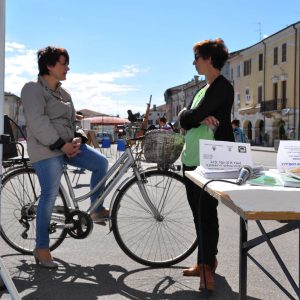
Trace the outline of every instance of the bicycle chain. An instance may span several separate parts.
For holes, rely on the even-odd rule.
[[[75,210],[71,212],[70,212],[67,217],[65,223],[68,224],[73,224],[72,228],[68,228],[67,231],[70,236],[76,239],[83,239],[87,237],[92,231],[93,227],[93,223],[91,218],[90,215],[85,212],[79,210]]]

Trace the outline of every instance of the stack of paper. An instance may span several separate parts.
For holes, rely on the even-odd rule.
[[[238,169],[232,170],[218,170],[206,169],[201,166],[198,166],[195,171],[201,175],[202,176],[208,179],[237,179],[239,174],[239,170]]]
[[[269,172],[265,172],[267,173],[256,178],[248,180],[247,183],[258,186],[283,186],[283,182],[280,177],[279,174],[269,174]]]
[[[288,172],[289,173],[280,173],[276,170],[272,170],[274,171],[269,171],[265,172],[265,174],[256,178],[248,180],[247,182],[252,185],[267,186],[275,186],[294,187],[300,187],[300,174],[298,175],[292,174]]]
[[[284,186],[295,187],[300,187],[300,168],[296,168],[294,169],[286,170],[285,174],[283,174],[281,175],[284,182]]]
[[[281,174],[281,177],[283,181],[283,186],[288,187],[300,187],[300,178],[298,179],[294,177],[292,177],[286,174]]]
[[[194,170],[202,176],[208,179],[237,179],[239,175],[240,169],[222,170],[205,169],[204,167],[201,166],[197,167],[196,170]],[[252,168],[253,172],[252,176],[256,177],[260,175],[264,169],[263,166],[256,166]]]

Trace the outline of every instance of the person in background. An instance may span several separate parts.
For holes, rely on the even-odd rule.
[[[281,119],[278,125],[279,125],[278,131],[279,135],[279,139],[282,140],[286,140],[287,138],[285,127],[285,122],[282,120]]]
[[[232,128],[234,136],[235,142],[245,143],[245,135],[243,131],[240,127],[240,121],[236,119],[234,119],[233,121],[232,119],[231,125],[232,123]]]
[[[108,168],[108,160],[99,152],[87,145],[83,143],[85,139],[82,135],[76,133],[76,114],[70,94],[61,86],[61,81],[66,80],[66,76],[69,70],[69,55],[66,49],[49,46],[41,49],[37,52],[39,72],[37,80],[26,83],[22,89],[21,94],[21,99],[23,104],[28,136],[27,143],[28,154],[38,177],[41,188],[41,193],[36,214],[36,246],[34,252],[36,263],[46,268],[57,268],[58,264],[54,262],[49,249],[49,225],[52,211],[59,189],[63,166],[64,163],[70,164],[79,168],[87,169],[92,172],[90,186],[92,189],[105,175]],[[101,205],[91,216],[92,220],[103,219],[99,224],[105,225],[103,218],[109,217],[109,211]],[[94,203],[101,192],[100,191],[91,196],[91,202]]]
[[[193,48],[194,56],[193,64],[197,70],[198,74],[205,75],[207,85],[200,89],[195,95],[192,101],[188,107],[181,110],[178,116],[182,128],[186,130],[185,143],[181,157],[183,165],[183,171],[188,201],[192,210],[198,239],[198,249],[197,264],[188,269],[183,270],[183,276],[200,276],[200,285],[199,289],[207,288],[209,290],[214,290],[214,275],[217,265],[217,249],[219,234],[219,228],[217,212],[218,201],[204,190],[200,199],[202,189],[192,181],[186,177],[185,172],[196,169],[199,164],[199,154],[201,150],[199,144],[199,139],[234,141],[230,118],[234,97],[234,92],[232,84],[219,73],[228,58],[228,51],[222,39],[215,40],[206,40],[195,44]]]
[[[165,117],[160,117],[158,121],[159,127],[159,129],[172,130],[172,128],[168,123],[167,125],[167,121]]]

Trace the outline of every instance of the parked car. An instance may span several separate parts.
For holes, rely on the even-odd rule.
[[[96,134],[96,139],[100,145],[101,142],[102,144],[102,140],[104,137],[108,137],[110,140],[112,144],[114,141],[113,137],[111,136],[113,135],[107,132],[99,132],[97,133]]]

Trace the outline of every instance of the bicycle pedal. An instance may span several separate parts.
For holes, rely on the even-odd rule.
[[[108,217],[104,218],[95,218],[91,220],[94,222],[106,222],[110,220],[110,218],[106,218]]]
[[[107,225],[107,221],[110,219],[104,218],[99,218],[92,220],[94,224],[105,226]]]

